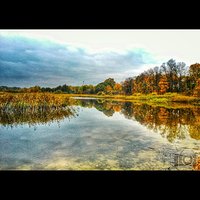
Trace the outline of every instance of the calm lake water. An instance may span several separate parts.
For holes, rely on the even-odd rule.
[[[55,110],[44,111],[39,113],[26,113],[25,111],[21,113],[1,113],[0,118],[0,169],[15,169],[52,170],[56,169],[73,170],[193,170],[196,162],[200,154],[200,107],[196,107],[188,105],[165,108],[161,106],[152,106],[140,103],[123,102],[111,100],[97,99],[85,99],[77,98],[69,108],[57,111]]]

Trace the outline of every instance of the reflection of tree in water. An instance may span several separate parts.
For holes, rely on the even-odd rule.
[[[167,137],[168,141],[173,142],[176,138],[179,139],[184,139],[187,133],[189,132],[190,136],[195,139],[200,139],[200,120],[198,120],[200,113],[200,108],[195,107],[193,108],[177,108],[177,109],[152,106],[146,104],[140,105],[136,105],[132,104],[132,111],[133,109],[132,115],[135,119],[143,125],[150,129],[160,133],[163,137]]]
[[[180,139],[184,139],[187,132],[188,132],[186,124],[187,125],[195,120],[195,119],[194,115],[191,109],[171,109],[160,107],[155,107],[147,105],[142,105],[140,106],[135,106],[134,111],[134,115],[136,120],[150,129],[151,129],[157,132],[160,132],[162,136],[165,136],[171,142],[176,138]]]
[[[109,117],[114,115],[113,114],[115,113],[115,110],[113,108],[113,104],[111,104],[104,100],[100,99],[96,100],[88,99],[86,100],[79,100],[77,101],[77,105],[79,105],[83,107],[87,107],[89,108],[94,107],[98,110],[102,112],[107,116]]]
[[[67,106],[59,107],[51,107],[47,106],[49,107],[37,108],[33,108],[15,109],[1,110],[0,113],[0,124],[4,126],[8,126],[12,127],[17,125],[28,124],[30,125],[43,124],[49,123],[57,121],[58,122],[63,119],[65,118],[69,118],[76,117],[77,115],[77,111],[72,107]]]
[[[112,116],[116,112],[120,112],[128,119],[134,119],[139,122],[139,123],[156,132],[159,132],[162,136],[167,138],[171,143],[176,139],[184,139],[189,132],[191,138],[199,140],[200,138],[200,107],[182,108],[168,108],[156,106],[152,106],[147,104],[143,104],[139,105],[131,102],[121,102],[104,100],[100,100],[80,100],[77,104],[86,107],[94,107],[98,110],[102,112],[107,116]]]
[[[126,118],[131,119],[133,116],[133,111],[134,113],[133,108],[133,103],[129,102],[124,102],[122,108],[121,112],[123,113]]]
[[[77,105],[90,108],[94,107],[98,110],[104,113],[107,117],[113,116],[114,112],[119,112],[125,116],[125,118],[135,120],[150,129],[160,133],[163,137],[167,137],[168,141],[172,142],[176,139],[184,139],[189,132],[191,138],[198,140],[200,140],[200,107],[180,108],[169,108],[147,105],[149,104],[135,104],[131,102],[124,102],[101,99],[96,100],[92,99],[83,99],[72,102],[73,105]],[[56,121],[58,122],[65,118],[69,118],[77,116],[77,111],[74,107],[66,106],[54,107],[52,106],[42,107],[43,108],[38,107],[36,108],[12,109],[0,110],[0,124],[4,126],[13,126],[26,123],[30,125],[34,125],[40,123],[47,123]]]
[[[195,118],[194,122],[190,127],[189,125],[189,130],[191,138],[193,138],[199,140],[200,140],[200,109],[195,109],[194,112]]]

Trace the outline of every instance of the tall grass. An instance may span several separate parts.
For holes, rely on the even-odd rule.
[[[16,94],[12,93],[0,93],[0,124],[5,125],[3,126],[10,125],[16,125],[22,123],[34,124],[41,123],[53,122],[55,120],[59,120],[63,119],[67,117],[73,117],[77,114],[75,109],[69,106],[73,100],[66,96],[61,94],[39,93],[20,93]]]
[[[0,93],[0,109],[5,111],[14,110],[19,110],[19,111],[24,109],[35,110],[43,110],[51,108],[54,109],[59,109],[66,106],[70,105],[72,101],[76,101],[74,99],[69,97],[77,96],[88,97],[94,97],[100,99],[114,99],[126,101],[126,100],[135,102],[156,103],[168,103],[173,102],[182,103],[186,103],[199,104],[200,100],[199,98],[195,97],[186,96],[174,93],[167,93],[163,95],[158,95],[150,94],[146,95],[140,94],[135,94],[130,96],[120,95],[95,95],[73,94],[63,94],[41,93]]]
[[[40,110],[48,108],[53,108],[58,109],[56,108],[63,107],[69,105],[69,101],[70,101],[69,97],[66,96],[61,94],[40,93],[20,93],[16,94],[10,93],[2,93],[4,94],[0,94],[0,109],[6,110],[13,109],[33,109]]]

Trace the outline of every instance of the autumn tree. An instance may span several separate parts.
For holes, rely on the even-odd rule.
[[[128,78],[123,82],[122,83],[122,89],[125,95],[131,95],[133,93],[134,79],[130,77]]]
[[[194,89],[194,96],[200,97],[200,78],[196,81],[196,85]]]
[[[151,68],[148,70],[142,73],[136,77],[133,83],[133,92],[148,94],[154,92],[158,92],[158,85],[160,77],[160,72],[159,67],[154,67],[156,68]]]
[[[137,76],[135,80],[136,84],[135,91],[137,92],[146,94],[149,93],[149,84],[148,86],[149,82],[149,78],[147,73],[145,72],[142,73],[138,76]]]
[[[183,62],[178,62],[177,64],[177,68],[178,82],[178,92],[182,92],[184,91],[184,87],[183,84],[184,78],[186,74],[186,64]]]
[[[194,64],[192,64],[189,69],[190,83],[190,91],[191,89],[193,94],[194,92],[194,91],[198,83],[198,79],[200,78],[200,64],[198,63]]]
[[[38,86],[33,86],[35,87],[31,87],[26,90],[28,92],[34,93],[41,92],[41,88]]]
[[[159,90],[159,94],[163,94],[166,93],[167,89],[169,88],[169,84],[165,75],[163,75],[160,79],[159,84],[158,82]]]
[[[178,69],[177,71],[177,65],[174,59],[170,59],[167,63],[163,63],[160,68],[161,69],[161,73],[164,74],[167,80],[167,81],[169,84],[168,88],[169,92],[177,92],[178,78],[177,73]]]
[[[103,82],[100,83],[96,85],[95,89],[95,93],[102,92],[106,92],[106,87],[109,86],[113,89],[116,83],[113,78],[109,78],[107,79]]]
[[[154,67],[153,70],[153,82],[154,82],[153,86],[154,84],[153,88],[153,92],[154,92],[158,93],[159,89],[158,82],[159,84],[161,73],[160,72],[160,68],[158,67]]]
[[[114,87],[114,94],[121,94],[122,90],[122,85],[120,83],[116,83]]]
[[[107,85],[105,89],[106,94],[112,94],[112,87],[109,85]]]
[[[147,70],[146,75],[146,79],[145,77],[147,86],[146,89],[147,93],[151,93],[156,91],[156,78],[154,73],[154,69],[150,68],[151,69]]]
[[[103,83],[107,86],[108,85],[112,87],[110,88],[114,88],[114,87],[116,83],[113,78],[110,78],[106,79]]]
[[[189,76],[185,76],[183,79],[183,92],[187,95],[192,95],[193,94],[194,84],[193,85],[194,80]]]
[[[198,81],[196,80],[200,78],[200,64],[198,63],[194,64],[192,64],[189,69],[189,73],[190,75],[194,80],[195,82]]]

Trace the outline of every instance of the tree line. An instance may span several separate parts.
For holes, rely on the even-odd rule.
[[[113,78],[109,78],[104,81],[96,85],[97,86],[91,85],[74,86],[63,84],[65,85],[60,85],[54,88],[47,87],[33,86],[35,87],[24,88],[14,87],[0,86],[0,91],[7,92],[25,92],[29,93],[40,92],[47,92],[58,93],[77,94],[102,94],[100,95],[109,94],[122,94],[122,86],[120,83],[116,83],[114,79]]]
[[[200,63],[193,64],[189,67],[183,62],[177,62],[173,59],[170,59],[168,62],[164,63],[160,66],[157,66],[146,71],[134,77],[130,77],[120,83],[115,82],[114,78],[109,78],[102,82],[96,85],[88,85],[84,84],[81,86],[61,85],[54,88],[36,86],[28,88],[11,87],[3,86],[0,87],[0,91],[13,92],[49,92],[58,93],[77,94],[81,94],[118,95],[132,95],[137,93],[146,94],[151,94],[151,93],[160,95],[169,92],[181,93],[187,95],[200,96]]]
[[[150,94],[150,93],[163,94],[167,92],[184,93],[182,94],[189,95],[200,96],[200,63],[193,64],[188,68],[184,62],[177,62],[173,59],[170,59],[168,62],[164,63],[159,67],[150,68],[149,70],[145,71],[139,75],[135,77],[131,77],[126,79],[122,84],[123,91],[127,95],[131,95],[135,93]]]

